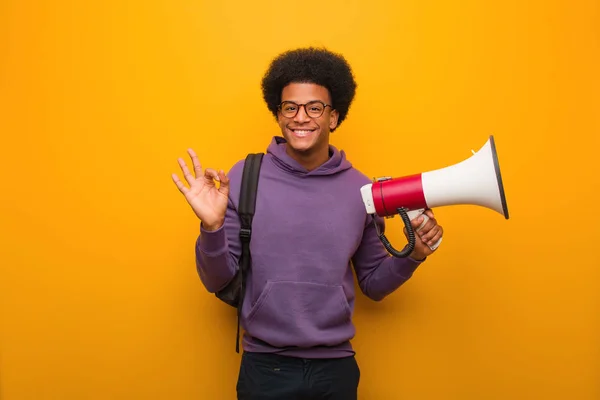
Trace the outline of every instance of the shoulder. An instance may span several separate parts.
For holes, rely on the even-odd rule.
[[[372,179],[371,179],[365,174],[354,166],[344,171],[345,178],[350,183],[357,185],[362,186],[366,184],[372,183]]]
[[[232,165],[232,166],[226,174],[229,179],[230,191],[230,195],[233,199],[237,199],[239,196],[244,169],[246,161],[246,157],[242,158],[244,159],[240,159]],[[264,162],[265,155],[263,158],[263,166]],[[262,167],[260,174],[262,175]]]
[[[245,159],[241,159],[234,163],[233,165],[230,169],[227,174],[230,180],[240,181],[245,163]]]
[[[229,180],[229,193],[230,201],[237,205],[239,196],[242,177],[245,161],[245,159],[241,159],[233,164],[233,166],[226,173]]]

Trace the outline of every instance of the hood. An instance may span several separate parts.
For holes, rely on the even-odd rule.
[[[352,168],[351,164],[346,158],[344,151],[340,151],[332,145],[329,145],[329,151],[330,157],[326,162],[316,169],[309,171],[292,158],[286,152],[286,141],[284,137],[274,136],[267,149],[267,154],[273,155],[273,160],[276,165],[286,171],[296,175],[315,176],[333,175],[342,171]]]

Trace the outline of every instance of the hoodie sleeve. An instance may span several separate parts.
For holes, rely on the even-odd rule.
[[[398,258],[390,256],[378,237],[372,218],[367,218],[361,242],[352,259],[359,285],[363,293],[370,298],[376,301],[380,301],[398,288],[409,279],[417,268],[424,261],[418,261],[409,257],[403,258]],[[378,225],[380,231],[384,233],[385,225],[384,220],[380,217],[376,215],[375,220]]]
[[[228,173],[230,185],[229,199],[223,226],[214,231],[205,231],[200,224],[200,232],[195,245],[195,256],[197,272],[203,284],[211,294],[223,288],[232,280],[238,270],[238,264],[242,249],[239,233],[241,226],[241,221],[237,212],[236,202],[232,200],[239,197],[239,188],[243,167],[243,161],[239,161]]]
[[[241,254],[241,243],[239,239],[239,231],[241,224],[239,217],[230,199],[229,201],[224,224],[218,229],[214,231],[207,231],[200,225],[200,234],[197,239],[195,249],[196,265],[198,274],[202,282],[208,291],[213,293],[221,289],[227,285],[235,275],[238,269],[238,261]]]

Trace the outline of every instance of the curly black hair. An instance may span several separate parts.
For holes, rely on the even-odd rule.
[[[339,114],[337,127],[341,124],[346,117],[354,97],[357,85],[354,79],[351,67],[343,56],[323,48],[308,47],[287,51],[277,56],[271,63],[262,80],[262,87],[263,97],[269,109],[276,118],[283,88],[291,83],[312,83],[323,86],[328,89],[332,100],[332,108],[337,110]]]

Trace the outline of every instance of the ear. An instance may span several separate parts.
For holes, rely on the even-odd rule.
[[[330,120],[329,127],[330,131],[334,130],[337,126],[338,122],[339,114],[337,110],[332,110],[330,116]]]

